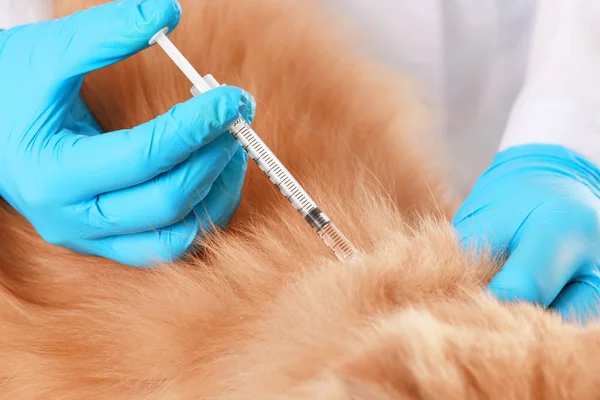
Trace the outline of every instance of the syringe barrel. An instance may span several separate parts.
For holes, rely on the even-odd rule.
[[[316,208],[318,208],[316,203],[306,192],[290,173],[277,158],[243,118],[239,118],[230,126],[229,131],[261,169],[301,215],[305,217]]]
[[[273,183],[317,233],[324,242],[343,263],[352,259],[356,253],[356,249],[352,244],[332,222],[328,216],[320,209],[316,203],[305,191],[300,185],[243,118],[238,118],[229,129],[231,133]]]
[[[353,245],[331,221],[327,215],[318,207],[316,203],[306,192],[254,131],[244,119],[240,117],[230,126],[229,131],[251,157],[294,207],[313,228],[327,245],[341,261],[345,262],[353,258],[357,251]],[[169,29],[165,27],[158,32],[148,43],[158,43],[172,59],[194,85],[191,90],[193,97],[198,96],[205,92],[220,86],[219,82],[211,75],[201,77],[193,67],[166,36]]]

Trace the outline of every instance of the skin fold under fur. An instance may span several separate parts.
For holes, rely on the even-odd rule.
[[[499,265],[487,258],[461,254],[449,221],[456,205],[432,155],[423,150],[427,125],[407,81],[357,56],[332,17],[320,13],[312,1],[288,0],[182,0],[183,20],[171,38],[202,74],[212,73],[219,81],[245,88],[256,96],[259,106],[254,128],[361,252],[357,264],[340,264],[254,164],[250,164],[241,206],[229,229],[211,235],[201,243],[203,248],[180,262],[151,270],[140,270],[73,253],[44,243],[29,224],[3,203],[0,207],[0,342],[0,399],[335,399],[600,399],[600,328],[596,325],[577,327],[528,304],[503,305],[485,295],[483,289]],[[190,85],[158,47],[153,47],[128,60],[87,76],[82,95],[106,130],[128,128],[152,118],[188,98]],[[102,2],[97,0],[56,0],[59,17]]]

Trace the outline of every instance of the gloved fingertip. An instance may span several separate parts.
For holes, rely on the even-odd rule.
[[[245,90],[242,90],[239,102],[239,110],[240,114],[244,119],[244,120],[250,124],[254,121],[256,113],[256,101],[254,97],[250,93]]]
[[[215,228],[225,229],[230,223],[241,202],[242,193],[247,167],[247,161],[248,157],[246,152],[241,146],[214,185],[211,191],[202,202],[197,205],[194,209],[199,219],[201,232],[210,232]]]
[[[173,134],[178,138],[185,138],[185,145],[189,144],[191,149],[195,150],[221,136],[240,115],[241,89],[228,86],[223,86],[206,92],[199,96],[194,97],[182,103],[176,105],[168,112],[148,124],[144,125],[144,129],[149,128],[154,131],[157,124],[162,127],[157,131],[167,133],[170,139]]]
[[[191,248],[197,236],[199,227],[199,223],[195,215],[192,213],[185,218],[172,226],[155,231],[148,231],[133,235],[117,236],[113,237],[114,246],[116,251],[116,261],[138,268],[151,269],[176,261],[183,257]]]
[[[193,211],[185,217],[185,218],[168,229],[160,233],[160,240],[162,248],[158,250],[158,261],[163,262],[173,262],[185,255],[185,254],[192,246],[197,236],[199,227],[199,222],[197,217]]]
[[[172,32],[179,22],[182,14],[182,9],[178,0],[127,0],[136,2],[136,4],[143,23],[139,27],[143,29],[148,29],[148,34],[154,34],[159,29],[163,27],[169,27],[169,33]]]
[[[241,171],[240,176],[244,177],[247,169],[248,158],[249,158],[248,154],[242,147],[238,145],[238,147],[230,162],[231,165],[237,167]],[[228,172],[229,168],[225,168],[227,169],[223,172]]]
[[[197,207],[198,211],[197,212],[200,217],[200,232],[203,232],[204,237],[216,228],[223,230],[229,226],[238,207],[241,201],[241,196],[239,193],[226,199],[224,203],[217,205],[210,198]]]
[[[239,196],[245,180],[248,166],[248,153],[240,146],[229,163],[225,168],[218,182],[223,187],[221,188],[231,195]]]
[[[240,157],[240,162],[244,164],[246,166],[243,168],[247,169],[247,165],[249,158],[249,156],[247,152],[240,146],[240,154],[239,159]]]
[[[227,130],[233,122],[241,116],[249,123],[254,120],[256,109],[256,102],[253,96],[245,90],[232,86],[223,86],[218,88],[211,90],[180,105],[176,108],[186,111],[177,111],[175,114],[178,120],[192,121],[194,125],[202,124],[200,127],[194,126],[194,131],[199,132],[198,128],[205,130],[207,138],[206,141],[210,141],[215,137]]]
[[[117,0],[62,18],[56,23],[47,25],[49,39],[62,50],[59,66],[62,74],[68,77],[84,74],[115,63],[147,48],[150,44],[150,39],[163,28],[167,27],[169,32],[173,31],[179,23],[181,18],[181,6],[177,0]]]

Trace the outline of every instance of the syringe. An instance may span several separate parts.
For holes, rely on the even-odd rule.
[[[357,250],[344,234],[339,230],[308,194],[244,119],[240,117],[229,127],[229,131],[238,142],[285,197],[310,225],[324,242],[343,263],[350,260],[356,255]],[[212,75],[201,76],[167,37],[168,28],[163,28],[150,40],[150,44],[158,43],[161,47],[193,84],[191,90],[192,96],[197,96],[214,88],[221,86]]]

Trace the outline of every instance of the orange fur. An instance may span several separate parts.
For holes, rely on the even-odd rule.
[[[340,264],[252,163],[249,172],[241,206],[231,227],[204,240],[205,252],[190,255],[183,261],[155,270],[143,271],[76,254],[45,244],[26,222],[5,205],[1,205],[0,302],[0,399],[315,399],[600,398],[600,370],[594,358],[600,349],[600,327],[576,328],[530,305],[502,305],[484,295],[481,290],[496,269],[491,260],[466,256],[460,253],[448,219],[455,206],[431,157],[420,151],[422,138],[421,112],[403,79],[353,55],[349,44],[334,34],[330,18],[318,15],[314,4],[298,0],[183,0],[184,18],[172,39],[201,72],[214,74],[218,80],[250,90],[259,102],[256,130],[360,249],[360,261],[354,265]],[[109,130],[130,127],[149,119],[188,98],[189,84],[158,48],[152,48],[126,61],[87,77],[83,95],[103,126]],[[102,0],[56,0],[60,16]],[[251,20],[251,26],[236,23]]]

